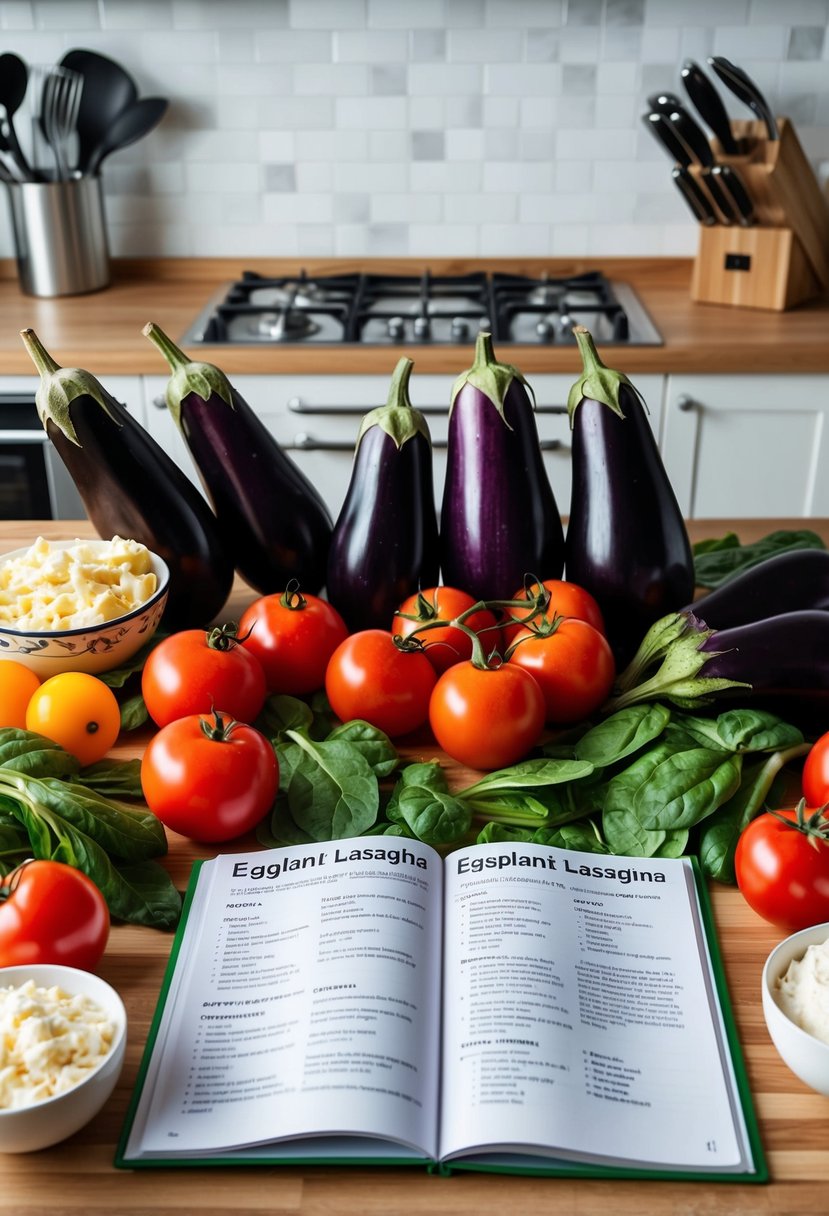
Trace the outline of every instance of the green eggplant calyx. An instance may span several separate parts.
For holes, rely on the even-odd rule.
[[[468,384],[475,388],[490,400],[507,426],[510,427],[505,417],[505,401],[508,390],[513,380],[517,380],[529,393],[535,408],[535,397],[532,389],[519,370],[512,365],[499,362],[494,356],[491,333],[480,332],[476,340],[475,353],[472,366],[458,377],[453,386],[450,403],[450,415],[461,388]]]
[[[412,406],[409,395],[409,380],[414,363],[410,358],[403,356],[399,361],[392,376],[386,405],[369,411],[362,420],[356,443],[357,448],[368,430],[376,426],[389,436],[399,450],[409,440],[420,433],[431,446],[431,435],[424,415]]]
[[[574,326],[573,331],[583,362],[582,375],[571,387],[568,397],[567,408],[571,429],[578,404],[585,399],[595,400],[607,406],[622,419],[626,417],[620,402],[620,391],[623,386],[627,387],[647,408],[640,392],[623,372],[607,368],[598,354],[591,333],[584,326]]]
[[[235,409],[232,388],[224,372],[213,364],[191,360],[156,323],[150,322],[141,331],[162,353],[171,368],[171,376],[166,389],[166,402],[176,425],[181,430],[181,406],[185,398],[192,393],[207,401],[215,395],[230,408]]]
[[[20,331],[20,336],[42,379],[36,393],[36,404],[41,423],[48,434],[47,422],[51,421],[68,439],[78,447],[82,446],[75,430],[71,415],[70,407],[73,401],[84,396],[93,399],[119,427],[123,424],[112,409],[102,385],[90,372],[77,368],[61,368],[42,345],[35,331],[29,328]]]

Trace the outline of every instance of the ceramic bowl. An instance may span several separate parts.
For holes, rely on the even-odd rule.
[[[160,557],[151,553],[152,568],[157,578],[157,588],[152,597],[143,604],[124,615],[102,624],[63,631],[27,632],[0,625],[0,658],[10,659],[29,667],[43,680],[66,671],[96,674],[114,669],[127,661],[152,637],[158,628],[167,600],[169,588],[169,568]],[[0,555],[0,565],[28,552],[28,547]],[[83,540],[92,550],[105,549],[111,542],[103,540]],[[67,549],[78,543],[74,540],[50,542],[53,550]]]
[[[0,1109],[0,1153],[18,1153],[34,1151],[62,1141],[87,1124],[102,1108],[110,1096],[119,1078],[123,1066],[127,1033],[127,1017],[123,1003],[115,990],[101,978],[89,972],[66,966],[40,964],[0,968],[0,987],[19,987],[31,979],[38,987],[47,988],[56,985],[69,994],[85,994],[105,1011],[116,1027],[112,1047],[101,1063],[78,1084],[58,1095],[19,1109]]]
[[[829,1095],[829,1045],[804,1030],[789,1018],[779,1003],[776,985],[793,960],[802,958],[808,946],[820,944],[829,939],[829,921],[797,932],[780,942],[770,954],[764,967],[762,979],[762,1006],[768,1030],[774,1044],[785,1063],[803,1082],[821,1094]]]

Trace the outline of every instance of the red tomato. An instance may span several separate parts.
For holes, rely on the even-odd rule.
[[[525,669],[536,679],[543,693],[546,705],[546,721],[551,724],[570,724],[585,720],[602,705],[610,693],[615,676],[615,661],[607,638],[587,622],[574,618],[560,618],[547,630],[536,632],[528,628],[520,628],[514,640],[509,662]]]
[[[325,677],[325,689],[333,711],[343,722],[362,718],[393,738],[410,733],[427,721],[430,695],[437,679],[434,669],[423,651],[418,649],[401,649],[396,645],[390,632],[378,629],[369,629],[350,635],[336,648],[329,661]]]
[[[24,863],[4,879],[0,894],[0,967],[45,963],[70,966],[93,972],[104,952],[110,931],[110,914],[103,894],[88,876],[74,867],[58,861],[35,860]]]
[[[239,623],[244,648],[256,656],[264,668],[269,692],[300,696],[314,692],[323,687],[328,660],[335,649],[348,635],[348,628],[337,610],[327,601],[313,595],[303,595],[289,586],[284,593],[267,595],[253,602],[243,613]]]
[[[447,754],[460,763],[476,769],[497,769],[513,763],[522,758],[538,740],[544,726],[545,702],[539,685],[529,673],[519,666],[508,663],[482,669],[469,661],[451,666],[437,681],[429,704],[429,721],[436,740]]]
[[[802,792],[808,806],[819,807],[829,804],[829,731],[818,739],[812,746],[806,757],[802,773]]]
[[[826,837],[829,824],[819,812],[805,810],[802,803],[798,808],[763,813],[749,823],[738,839],[735,855],[735,870],[738,885],[747,902],[755,912],[781,929],[796,931],[829,920],[829,841]],[[817,815],[815,826],[823,831],[808,832],[805,827],[810,817]]]
[[[557,615],[576,618],[585,621],[604,635],[605,625],[601,609],[591,593],[574,583],[556,579],[543,580],[542,586],[550,593],[550,599],[543,615],[535,616],[532,623],[537,624],[543,619],[550,621]],[[532,582],[528,590],[527,586],[521,588],[512,598],[516,600],[528,600],[538,591],[538,582]],[[519,624],[502,624],[502,631],[506,644],[511,644],[521,627]],[[514,608],[508,610],[510,616],[514,618],[526,617],[529,607],[528,609]]]
[[[226,720],[217,711],[212,720],[197,714],[178,719],[164,726],[149,742],[141,762],[141,783],[148,806],[168,828],[196,841],[214,842],[232,839],[256,826],[270,809],[276,796],[279,780],[278,762],[271,743],[256,729],[246,724]]]
[[[467,592],[446,586],[440,586],[411,595],[400,605],[392,623],[392,632],[407,637],[422,626],[439,619],[453,620],[478,602]],[[425,649],[425,653],[439,675],[453,664],[470,658],[472,654],[472,639],[461,628],[450,626],[425,630],[417,635]],[[488,608],[472,614],[464,623],[474,632],[479,633],[486,653],[500,648],[501,638],[494,614]]]
[[[149,654],[142,672],[142,695],[151,718],[159,727],[191,714],[210,713],[216,708],[243,722],[253,722],[262,708],[266,695],[265,674],[257,658],[238,643],[236,625],[225,625],[208,632],[198,629],[180,631],[164,639]]]

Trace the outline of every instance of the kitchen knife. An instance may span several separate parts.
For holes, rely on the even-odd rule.
[[[719,164],[711,168],[711,173],[729,200],[737,216],[738,221],[743,227],[748,227],[754,224],[756,218],[752,201],[739,174],[730,166]]]
[[[714,154],[702,129],[685,109],[679,109],[666,116],[675,134],[687,148],[693,160],[701,166],[700,175],[725,223],[730,224],[737,222],[738,214],[728,198],[721,189],[719,183],[711,172],[715,162]]]
[[[694,217],[705,226],[712,226],[719,221],[713,206],[708,197],[686,167],[677,164],[672,171],[672,176],[680,193],[685,200]]]
[[[684,62],[680,73],[686,92],[700,116],[717,138],[726,154],[731,155],[739,155],[740,148],[732,133],[729,118],[719,94],[709,79],[702,70],[694,61],[689,59]]]
[[[766,126],[768,139],[774,141],[780,137],[774,116],[765,98],[757,86],[743,70],[722,56],[708,57],[708,63],[720,79],[731,91],[736,96],[748,106]]]
[[[658,112],[652,112],[641,116],[644,124],[677,164],[686,167],[692,162],[692,158],[685,145],[676,133],[666,114]]]
[[[676,94],[668,92],[659,92],[648,96],[647,103],[651,111],[667,114],[682,106],[682,101]]]

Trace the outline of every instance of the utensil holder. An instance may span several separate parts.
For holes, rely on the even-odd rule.
[[[768,140],[764,123],[754,121],[732,122],[733,132],[743,150],[740,156],[725,155],[718,141],[711,140],[716,160],[733,167],[739,174],[754,204],[756,224],[749,228],[716,226],[702,230],[692,278],[691,297],[696,301],[784,311],[829,289],[829,206],[790,119],[778,118],[779,140]]]
[[[19,281],[22,290],[29,295],[47,297],[89,293],[105,288],[110,280],[109,254],[104,211],[101,177],[82,177],[63,181],[8,183],[8,188]]]

